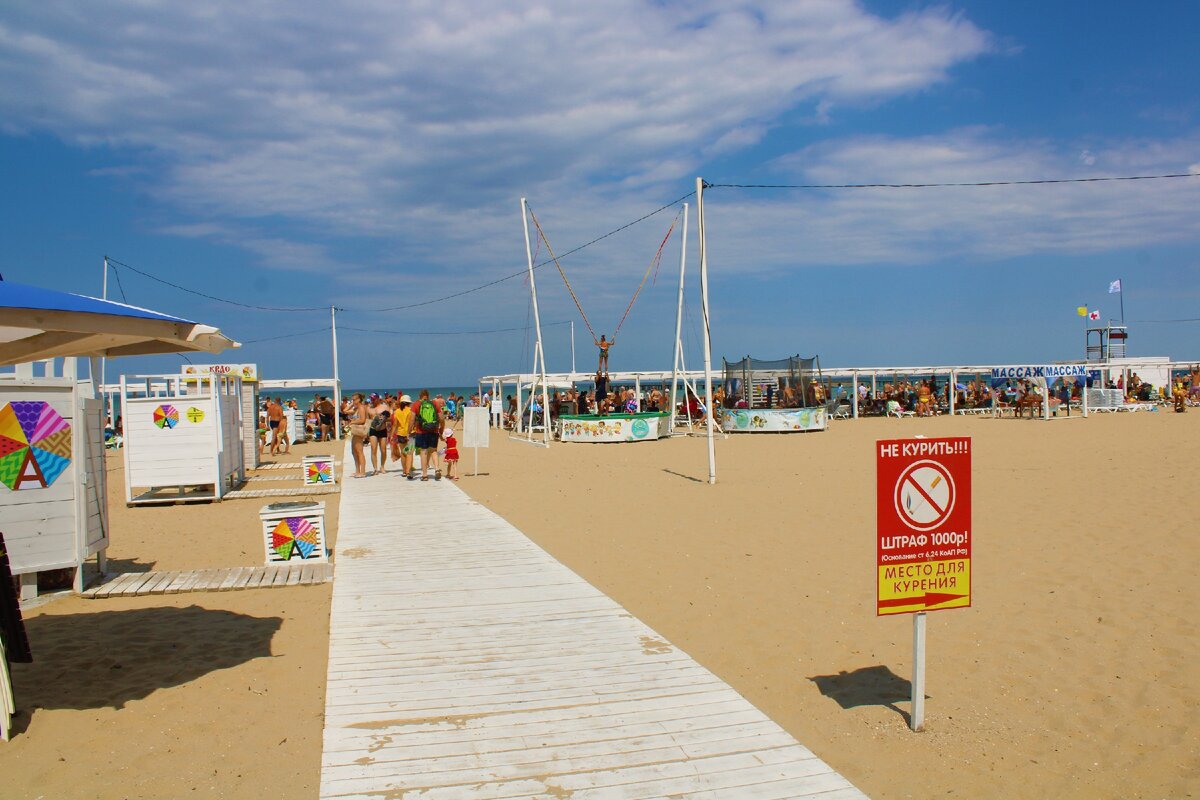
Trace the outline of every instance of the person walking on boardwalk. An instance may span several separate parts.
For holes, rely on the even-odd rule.
[[[432,461],[435,471],[435,480],[441,480],[442,475],[437,458],[437,449],[440,436],[444,423],[444,414],[430,399],[428,389],[422,389],[413,415],[412,432],[415,438],[416,449],[421,453],[421,481],[428,481],[428,469]],[[409,479],[414,479],[410,473]]]
[[[368,433],[372,474],[377,475],[385,471],[388,453],[387,441],[391,424],[391,410],[385,401],[377,395],[372,394],[368,410]]]
[[[459,456],[455,434],[452,424],[446,424],[442,433],[445,440],[445,450],[443,458],[446,468],[446,475],[448,479],[455,481],[459,479],[455,473]]]
[[[413,454],[415,450],[415,445],[412,434],[413,420],[413,413],[410,395],[405,394],[400,397],[397,410],[393,416],[393,425],[396,437],[397,446],[400,452],[399,458],[402,474],[409,479],[414,479],[413,460]]]
[[[355,393],[348,409],[349,425],[349,430],[351,437],[351,448],[355,466],[354,478],[366,478],[365,465],[364,442],[368,434],[368,413],[365,399],[361,393]]]
[[[608,374],[609,349],[615,344],[615,336],[613,340],[606,340],[605,336],[603,333],[598,341],[594,340],[595,345],[599,348],[599,364],[598,371],[606,375]]]

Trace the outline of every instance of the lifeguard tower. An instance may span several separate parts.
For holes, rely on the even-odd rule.
[[[1125,324],[1115,325],[1111,323],[1102,327],[1088,328],[1086,332],[1086,360],[1090,362],[1106,362],[1116,359],[1126,358],[1128,333]]]

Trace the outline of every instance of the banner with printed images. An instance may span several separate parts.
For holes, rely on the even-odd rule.
[[[722,430],[728,432],[797,432],[826,430],[828,422],[826,408],[812,408],[782,409],[720,409],[719,423]]]

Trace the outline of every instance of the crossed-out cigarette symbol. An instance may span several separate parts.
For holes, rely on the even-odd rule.
[[[895,505],[899,519],[911,528],[920,531],[932,530],[945,522],[953,509],[955,500],[955,490],[953,480],[948,470],[938,462],[930,460],[915,462],[905,469],[898,478],[895,491]]]

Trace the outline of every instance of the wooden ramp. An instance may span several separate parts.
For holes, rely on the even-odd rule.
[[[683,798],[754,800],[811,797],[833,800],[865,796],[727,685],[528,540],[519,531],[445,481],[407,482],[394,473],[346,482],[342,495],[333,599],[320,796],[437,800],[484,798],[606,799]]]
[[[254,467],[248,467],[246,471],[292,470],[302,470],[302,462],[264,462]],[[343,462],[339,460],[334,462],[335,466],[340,468]]]
[[[206,592],[318,584],[333,580],[333,565],[326,562],[306,564],[297,563],[283,566],[216,568],[173,572],[157,571],[106,575],[101,582],[80,594],[87,599],[95,599],[189,592]]]
[[[302,487],[262,489],[246,488],[230,491],[225,494],[225,499],[247,499],[288,496],[305,496],[337,493],[340,487],[336,485],[312,485]]]

